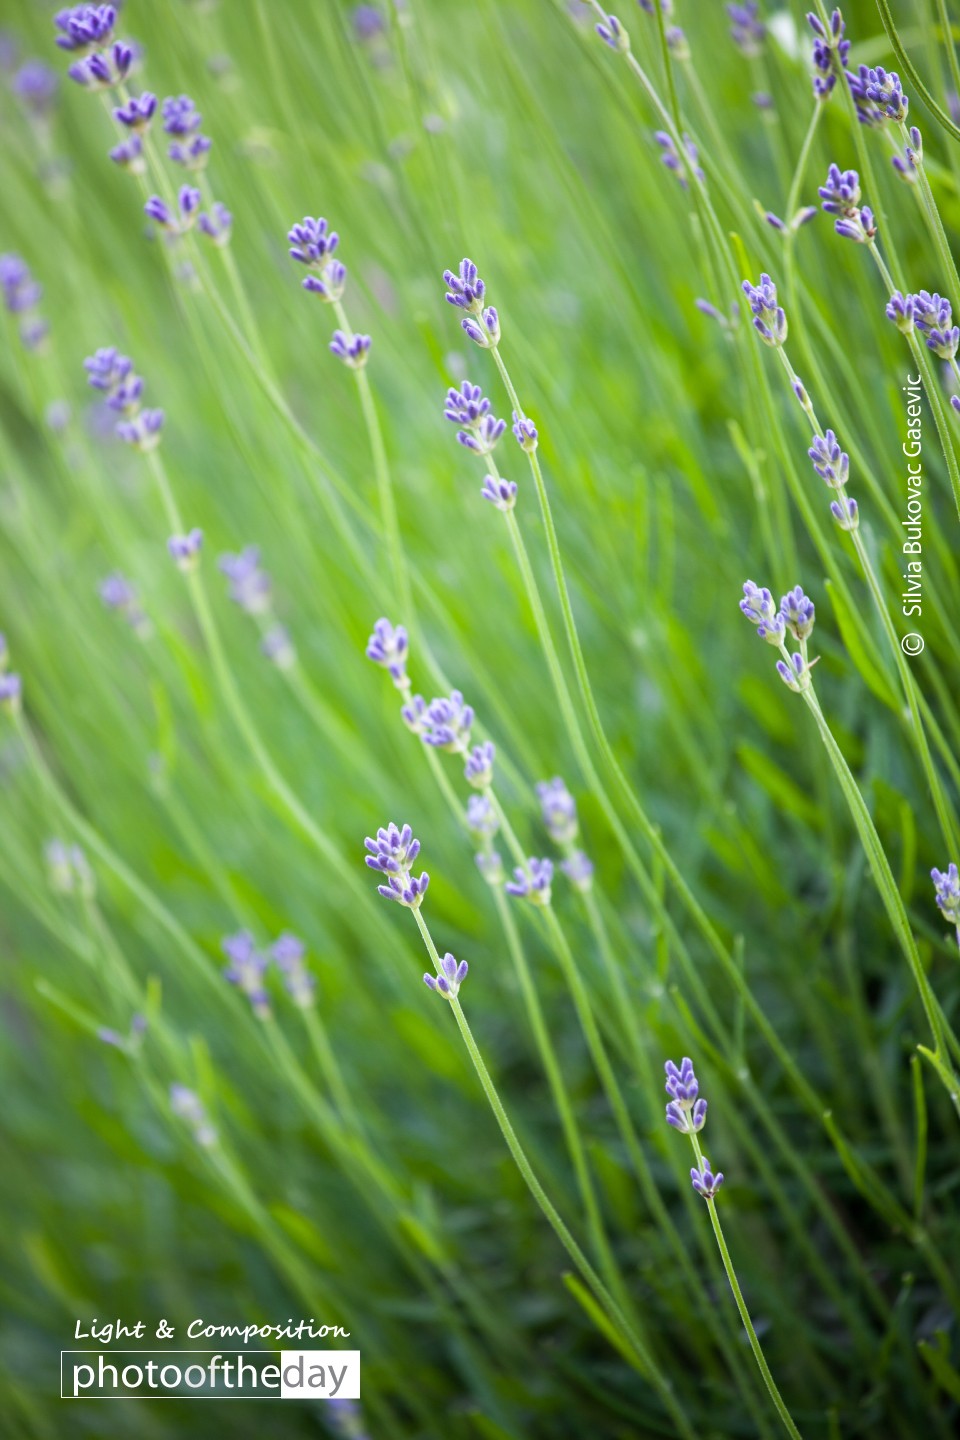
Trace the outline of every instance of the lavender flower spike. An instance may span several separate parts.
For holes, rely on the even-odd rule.
[[[839,9],[835,9],[827,27],[814,12],[808,13],[806,18],[814,35],[813,48],[813,60],[816,72],[813,79],[814,95],[821,100],[825,100],[834,88],[838,75],[842,76],[850,48],[850,41],[844,38],[845,25]]]
[[[561,847],[569,845],[577,838],[579,826],[575,801],[561,777],[555,777],[548,781],[539,782],[536,786],[536,792],[540,802],[543,822],[553,842]]]
[[[162,105],[163,129],[167,134],[182,137],[189,136],[198,130],[202,122],[202,116],[196,110],[190,97],[182,94],[178,97],[166,97]]]
[[[849,238],[859,243],[868,243],[873,240],[877,232],[877,226],[871,207],[864,206],[848,218],[838,219],[835,223],[835,232],[843,238]]]
[[[468,971],[467,961],[458,962],[451,953],[447,952],[440,961],[440,972],[437,976],[425,974],[423,978],[426,985],[432,990],[451,1000],[456,997]]]
[[[334,333],[328,349],[350,368],[357,370],[366,365],[371,344],[371,337],[360,334],[347,335],[338,328]]]
[[[482,348],[493,348],[497,346],[501,336],[498,312],[493,306],[484,309],[476,321],[465,317],[461,322],[461,327],[469,338]]]
[[[791,691],[800,692],[810,688],[810,673],[811,666],[798,651],[790,656],[789,663],[783,660],[777,661],[776,668],[781,678]]]
[[[478,790],[483,790],[492,784],[495,758],[495,747],[492,742],[488,741],[474,747],[466,759],[464,775],[468,782]]]
[[[742,289],[748,300],[753,317],[753,323],[765,344],[775,347],[782,347],[786,342],[788,330],[787,321],[784,310],[778,303],[776,287],[768,274],[762,273],[758,285],[755,286],[745,279],[742,283]]]
[[[785,627],[784,617],[779,612],[769,589],[757,586],[749,579],[743,586],[743,597],[739,603],[741,611],[748,620],[757,627],[758,637],[778,646],[782,643]]]
[[[857,530],[859,526],[858,507],[856,499],[848,498],[845,503],[833,500],[830,505],[831,512],[838,526],[842,530],[851,532]]]
[[[507,893],[514,897],[527,899],[530,903],[542,907],[549,906],[551,899],[551,888],[553,876],[553,864],[549,859],[532,857],[528,860],[527,868],[516,867],[514,871],[514,881],[506,883],[505,888]]]
[[[935,888],[937,905],[945,919],[951,924],[960,928],[960,873],[956,863],[951,862],[946,872],[942,872],[936,868],[931,869],[931,875]]]
[[[72,64],[67,71],[70,78],[84,87],[93,91],[104,91],[118,86],[126,79],[134,59],[133,49],[128,43],[116,41],[106,50],[90,54]]]
[[[291,258],[309,267],[311,273],[303,281],[303,287],[329,303],[341,298],[346,280],[346,269],[335,255],[339,242],[338,233],[330,229],[325,217],[307,217],[292,226],[288,234]]]
[[[804,593],[799,584],[781,598],[780,612],[789,631],[797,640],[802,641],[811,634],[815,623],[815,605]]]
[[[200,553],[203,541],[203,530],[195,528],[185,535],[172,535],[168,541],[168,551],[180,570],[187,572],[195,569],[199,562]]]
[[[365,652],[367,658],[386,669],[398,689],[405,691],[409,682],[406,675],[406,667],[408,655],[408,637],[406,629],[401,625],[394,627],[388,619],[382,617],[376,621]]]
[[[666,1076],[665,1089],[671,1099],[666,1107],[666,1122],[682,1133],[691,1134],[699,1132],[704,1126],[707,1110],[707,1100],[698,1098],[699,1088],[690,1057],[684,1057],[679,1068],[671,1059],[666,1061],[664,1067]]]
[[[486,415],[470,430],[459,430],[457,436],[458,442],[479,456],[484,457],[492,453],[506,427],[506,422],[491,415]]]
[[[130,97],[122,106],[113,109],[113,118],[128,130],[139,133],[148,129],[157,108],[157,97],[150,92],[144,92],[139,96]]]
[[[491,410],[491,401],[483,396],[482,387],[465,380],[458,391],[454,386],[448,389],[443,416],[452,423],[472,431]]]
[[[710,1164],[707,1158],[702,1156],[702,1169],[692,1168],[690,1172],[692,1186],[697,1193],[707,1200],[713,1200],[723,1183],[724,1179],[722,1172],[713,1173],[710,1168]]]
[[[233,217],[226,205],[219,201],[215,201],[209,211],[201,212],[198,218],[198,229],[218,248],[223,248],[230,242],[232,231]]]
[[[115,426],[117,437],[142,452],[153,450],[159,445],[165,418],[163,409],[147,409],[141,411],[130,419],[121,421]]]
[[[177,209],[175,213],[160,196],[154,195],[149,198],[144,207],[145,214],[163,230],[172,235],[183,233],[191,227],[197,215],[201,201],[200,190],[185,184],[179,190],[177,200]]]
[[[855,103],[859,122],[871,128],[881,127],[888,121],[899,124],[905,120],[909,109],[909,102],[903,91],[899,76],[894,72],[887,72],[880,66],[874,68],[861,64],[855,74],[847,71],[846,75]]]
[[[485,479],[481,492],[482,498],[494,504],[496,508],[505,513],[515,508],[518,487],[515,482],[507,481],[502,478],[488,475]]]

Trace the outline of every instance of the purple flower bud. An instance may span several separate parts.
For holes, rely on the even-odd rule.
[[[931,869],[931,877],[934,883],[936,903],[944,917],[950,924],[960,927],[960,873],[956,863],[951,862],[946,872],[942,872],[936,868]]]
[[[157,108],[157,97],[148,91],[138,96],[130,97],[124,105],[114,108],[113,117],[126,128],[138,132],[148,129]]]
[[[832,501],[830,505],[831,512],[839,528],[845,531],[854,531],[858,529],[859,523],[857,501],[849,497],[844,504],[838,501]]]
[[[461,692],[454,690],[449,697],[438,697],[432,700],[423,713],[420,732],[423,742],[433,747],[457,753],[465,753],[469,746],[471,728],[474,720],[474,709],[465,703]]]
[[[488,475],[485,479],[481,492],[482,498],[491,502],[501,511],[506,512],[513,509],[516,503],[517,487],[516,482],[509,482],[501,478]]]
[[[792,691],[799,692],[809,688],[810,682],[809,672],[811,667],[801,654],[797,652],[790,656],[789,664],[783,660],[777,661],[776,668],[782,680]]]
[[[132,174],[139,175],[146,173],[146,162],[143,150],[143,143],[140,134],[133,133],[120,143],[109,151],[109,157],[114,163],[127,170]]]
[[[500,823],[496,809],[488,795],[472,794],[467,801],[466,824],[473,834],[484,839],[490,839],[499,831]]]
[[[198,228],[217,248],[222,248],[228,244],[231,238],[233,218],[232,214],[222,202],[215,201],[209,211],[205,211],[200,214],[197,222]]]
[[[19,255],[7,253],[0,256],[0,287],[2,291],[5,308],[12,314],[22,314],[33,308],[40,302],[43,293],[42,286],[33,279],[31,272],[25,261]]]
[[[698,150],[687,134],[682,137],[685,154],[685,161],[678,150],[673,139],[666,131],[656,131],[653,137],[662,148],[661,163],[675,175],[684,189],[688,188],[687,169],[701,182],[706,178],[698,162]]]
[[[488,741],[474,747],[467,757],[464,771],[465,777],[470,784],[481,791],[492,784],[495,755],[495,747],[492,742]]]
[[[361,369],[367,362],[368,356],[371,345],[371,337],[360,334],[347,335],[342,330],[336,329],[328,349],[350,368]]]
[[[528,453],[532,453],[538,448],[538,431],[532,420],[513,411],[513,423],[512,428],[514,436],[521,448]]]
[[[697,1193],[706,1199],[713,1200],[725,1179],[720,1171],[715,1174],[711,1171],[708,1159],[704,1156],[702,1162],[702,1170],[691,1168],[690,1174],[692,1186]]]
[[[218,567],[228,580],[228,591],[230,599],[249,615],[261,615],[269,612],[271,605],[271,583],[269,575],[260,568],[260,551],[258,546],[252,544],[238,554],[225,553],[218,559]]]
[[[699,1097],[699,1088],[692,1062],[689,1057],[684,1057],[679,1067],[670,1059],[663,1064],[666,1076],[665,1088],[670,1100],[666,1107],[666,1121],[674,1128],[685,1134],[698,1133],[704,1126],[707,1110],[707,1101]]]
[[[596,24],[595,29],[600,38],[612,49],[617,52],[626,53],[630,47],[629,36],[615,15],[608,14],[602,22]]]
[[[302,288],[328,302],[336,301],[341,297],[345,288],[347,273],[346,267],[337,258],[327,262],[321,276],[313,273],[307,275],[302,282]]]
[[[132,47],[120,41],[113,43],[108,50],[92,53],[72,64],[67,73],[75,82],[86,88],[97,91],[109,89],[119,85],[127,76],[132,65],[134,56]]]
[[[168,146],[168,156],[172,162],[190,171],[198,171],[206,167],[213,142],[210,138],[201,134],[195,134],[184,142],[174,141]]]
[[[819,187],[818,193],[822,202],[822,209],[828,213],[841,216],[849,216],[855,214],[859,205],[861,194],[858,172],[852,169],[842,172],[835,163],[831,163],[825,183]]]
[[[889,121],[899,124],[905,121],[910,103],[903,92],[899,76],[894,72],[887,72],[881,67],[871,67],[861,64],[855,74],[849,71],[845,72],[860,123],[871,128],[879,128]]]
[[[484,416],[468,430],[458,430],[457,441],[479,456],[486,456],[492,452],[506,427],[506,422],[489,414]]]
[[[745,3],[731,3],[726,5],[726,12],[731,24],[730,37],[746,58],[755,58],[761,54],[767,29],[758,16],[759,8],[758,0],[745,0]]]
[[[150,409],[141,411],[130,419],[118,422],[115,428],[118,438],[142,452],[147,452],[156,448],[160,443],[165,417],[163,409]]]
[[[462,328],[469,338],[482,348],[494,348],[500,341],[500,329],[498,313],[494,307],[490,306],[483,310],[477,321],[467,318],[461,320]]]
[[[228,961],[223,973],[226,980],[235,985],[248,997],[255,1015],[262,1020],[268,1020],[271,1015],[269,999],[263,983],[263,978],[267,965],[267,957],[258,950],[250,932],[245,930],[234,935],[224,937],[220,945]]]
[[[388,619],[382,617],[376,621],[368,641],[365,653],[367,658],[376,664],[386,668],[398,689],[404,690],[407,685],[406,667],[408,656],[408,637],[406,629],[401,625],[394,627]]]
[[[808,451],[814,470],[830,488],[840,489],[847,483],[849,472],[849,456],[842,451],[836,436],[832,429],[828,429],[823,436],[814,436],[812,444]]]
[[[82,4],[59,12],[54,16],[54,25],[61,33],[57,35],[55,43],[62,49],[82,55],[96,45],[104,45],[109,42],[116,20],[116,7],[108,4]]]
[[[837,234],[845,238],[849,238],[859,243],[868,243],[874,238],[877,232],[877,227],[873,213],[870,207],[864,206],[849,217],[841,218],[835,222],[835,230]]]
[[[550,904],[553,873],[553,862],[546,858],[531,857],[527,863],[527,867],[516,867],[514,871],[514,881],[505,883],[505,891],[512,896],[525,899],[536,906],[545,907]]]
[[[580,832],[575,800],[568,790],[562,778],[555,777],[550,780],[537,783],[536,792],[540,802],[542,819],[546,829],[554,843],[561,847],[571,844]]]
[[[413,837],[412,829],[408,823],[399,828],[392,821],[388,826],[379,828],[375,839],[367,837],[364,842],[368,855],[364,857],[368,867],[388,875],[400,876],[410,867],[420,853],[420,842]]]
[[[203,541],[203,533],[201,529],[195,528],[185,535],[172,535],[168,541],[168,550],[170,555],[181,570],[188,571],[195,569],[198,564]]]
[[[19,713],[21,707],[22,689],[21,676],[15,672],[0,673],[0,709],[15,715]]]
[[[195,110],[193,102],[186,94],[178,97],[166,97],[162,105],[163,129],[167,134],[184,137],[192,134],[199,129],[203,117]]]
[[[787,321],[784,310],[778,304],[776,287],[768,274],[763,273],[760,278],[760,282],[755,286],[745,279],[742,283],[742,289],[748,300],[753,317],[753,323],[765,344],[779,348],[785,344],[788,330]]]
[[[799,584],[782,597],[780,604],[780,612],[788,629],[795,639],[802,641],[810,635],[815,625],[815,608],[813,603],[804,593]]]
[[[304,962],[306,947],[298,937],[285,931],[275,941],[270,952],[271,957],[283,974],[284,985],[296,1006],[302,1009],[310,1008],[315,1002],[316,979],[307,971]]]
[[[484,397],[480,386],[464,381],[459,390],[453,387],[448,389],[445,403],[444,416],[452,423],[472,432],[491,411],[491,401]]]
[[[476,264],[468,258],[464,258],[460,263],[457,275],[448,270],[443,273],[443,280],[447,287],[446,299],[451,305],[479,316],[483,310],[483,300],[485,292],[485,284],[479,276]]]
[[[12,90],[25,109],[36,119],[42,119],[48,115],[55,102],[60,82],[58,73],[39,59],[27,59],[12,78]]]
[[[775,604],[772,594],[766,587],[758,587],[749,579],[743,586],[743,597],[739,603],[741,611],[748,620],[757,627],[757,636],[777,646],[781,643],[785,632],[785,623]]]
[[[560,868],[575,889],[581,892],[586,892],[592,888],[593,878],[595,866],[583,850],[577,849],[560,862]]]
[[[468,972],[468,965],[466,961],[458,962],[451,953],[447,952],[440,961],[440,969],[437,975],[424,974],[424,981],[429,988],[449,999],[455,998]]]

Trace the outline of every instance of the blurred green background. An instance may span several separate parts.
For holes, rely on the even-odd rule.
[[[11,723],[0,717],[2,1432],[14,1436],[308,1435],[339,1425],[321,1405],[60,1404],[57,1356],[84,1317],[269,1324],[311,1315],[350,1329],[376,1404],[361,1432],[381,1436],[660,1436],[674,1433],[651,1386],[606,1341],[562,1278],[569,1266],[512,1166],[445,1007],[421,985],[425,960],[409,915],[381,903],[361,860],[363,837],[391,818],[413,824],[431,880],[427,913],[438,944],[471,962],[463,1004],[534,1161],[576,1229],[574,1182],[488,890],[384,678],[362,655],[378,614],[411,624],[413,687],[432,693],[421,637],[499,746],[503,795],[531,854],[547,853],[532,782],[561,773],[576,794],[601,901],[651,1068],[691,1052],[712,1108],[707,1153],[724,1169],[723,1223],[772,1368],[805,1436],[951,1434],[960,1397],[956,1318],[924,1248],[928,1238],[955,1273],[957,1150],[946,1098],[910,1068],[924,1021],[816,732],[736,609],[742,582],[804,587],[817,603],[820,698],[871,807],[945,1013],[957,1011],[957,952],[936,912],[926,872],[948,862],[906,725],[896,673],[849,546],[832,529],[797,405],[746,323],[731,337],[694,307],[699,295],[728,310],[739,297],[715,276],[689,196],[657,159],[656,120],[626,68],[598,41],[587,7],[539,0],[383,0],[372,32],[341,3],[127,3],[118,30],[142,46],[133,88],[193,96],[214,143],[208,177],[234,216],[233,257],[262,345],[247,354],[222,313],[249,335],[223,255],[206,246],[170,254],[146,230],[138,184],[106,158],[116,132],[98,98],[65,79],[49,116],[32,116],[15,95],[14,68],[32,55],[64,72],[46,5],[7,0],[2,20],[20,55],[3,79],[1,250],[21,254],[44,287],[45,351],[24,350],[11,317],[0,363],[0,618],[40,750],[73,806],[191,939],[192,952],[55,807]],[[697,966],[692,988],[575,767],[501,517],[478,497],[483,474],[441,415],[446,386],[468,376],[510,417],[490,359],[464,339],[439,277],[465,254],[476,259],[501,318],[504,353],[535,423],[586,657],[606,727],[629,777],[803,1074],[911,1218],[908,1228],[872,1203],[870,1183],[804,1109],[654,863],[652,871]],[[794,357],[821,413],[851,451],[866,542],[898,610],[906,345],[882,316],[886,295],[866,256],[820,217],[795,236]],[[749,277],[783,273],[783,243],[753,206],[782,213],[813,105],[802,6],[778,7],[761,56],[750,61],[731,42],[722,4],[677,0],[692,59],[677,63],[677,85],[725,231],[737,232]],[[516,911],[618,1255],[662,1368],[707,1437],[759,1433],[703,1322],[713,1308],[740,1346],[731,1298],[713,1270],[691,1288],[641,1197],[542,931]],[[203,527],[206,588],[240,694],[279,769],[342,863],[324,861],[272,792],[225,703],[166,542],[169,530],[143,457],[112,440],[81,363],[102,344],[131,355],[166,423],[162,455],[187,526]],[[350,373],[328,353],[332,314],[302,289],[284,235],[301,215],[326,215],[340,234],[351,323],[374,338],[369,373],[386,441],[417,617],[394,605],[373,468]],[[321,1018],[367,1140],[331,1140],[314,1038],[271,974],[275,1041],[221,976],[220,938],[245,926],[265,945],[286,928],[306,940]],[[958,736],[956,513],[929,414],[926,436],[924,655],[913,671],[953,750]],[[592,991],[656,1182],[698,1269],[710,1232],[686,1201],[687,1146],[663,1125],[661,1091],[636,1079],[597,952],[569,887],[556,885],[556,905]],[[254,623],[229,603],[215,557],[258,543],[314,709],[260,653]],[[882,138],[867,134],[881,193],[870,198],[915,287],[946,288],[912,193],[893,173]],[[936,0],[895,7],[911,55],[942,105],[951,86]],[[530,479],[508,433],[499,453],[566,662],[553,584]],[[836,96],[823,113],[799,197],[812,204],[828,161],[858,164],[849,116]],[[52,836],[83,843],[98,882],[96,905],[50,892],[43,848]],[[960,219],[954,143],[914,104],[947,230]],[[165,1101],[171,1082],[199,1092],[228,1158],[204,1154]],[[844,7],[855,60],[894,64],[876,9],[865,1]],[[113,570],[133,580],[154,633],[142,640],[97,595]],[[812,541],[784,474],[784,442],[828,536],[830,567]],[[654,18],[622,3],[640,63],[661,75]],[[98,1041],[98,1025],[127,1032],[138,994],[151,1020],[134,1054]],[[376,1154],[397,1200],[389,1218],[378,1217],[359,1154]],[[760,1092],[799,1167],[791,1169],[746,1102]],[[811,1265],[811,1247],[862,1318],[861,1336]],[[306,445],[264,392],[266,380],[312,440]],[[779,440],[758,387],[758,360],[774,391]],[[736,1044],[710,1041],[706,997]],[[850,587],[859,616],[844,611],[836,576]]]

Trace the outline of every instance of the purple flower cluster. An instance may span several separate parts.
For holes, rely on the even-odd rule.
[[[18,331],[21,342],[27,349],[36,350],[41,346],[48,333],[49,325],[37,312],[43,293],[42,286],[34,279],[26,262],[18,255],[9,253],[0,255],[0,289],[2,293],[4,306],[9,313],[18,317]]]
[[[201,202],[201,192],[195,187],[185,184],[180,187],[174,208],[157,195],[150,196],[144,207],[145,215],[172,237],[178,236],[189,230],[197,219]]]
[[[731,23],[730,37],[746,58],[754,58],[761,54],[766,34],[766,27],[760,19],[758,0],[745,0],[745,3],[730,3],[726,5],[726,13]]]
[[[194,571],[198,565],[203,542],[203,531],[195,527],[185,535],[170,535],[167,544],[169,554],[179,569],[185,572]]]
[[[823,436],[815,435],[808,451],[815,472],[831,489],[843,489],[847,483],[849,472],[849,458],[846,452],[842,451],[834,431],[829,428]]]
[[[831,163],[825,184],[818,188],[823,210],[838,217],[835,222],[836,234],[866,244],[876,236],[877,228],[871,207],[859,205],[861,193],[858,173],[852,169],[842,172],[835,163]]]
[[[288,234],[290,258],[308,267],[309,272],[302,283],[303,288],[328,302],[340,300],[345,287],[347,271],[336,255],[340,236],[330,228],[325,217],[307,217],[292,226]]]
[[[923,161],[923,147],[921,134],[917,126],[912,126],[909,131],[910,143],[905,146],[903,154],[895,153],[891,158],[891,163],[900,178],[907,183],[912,184],[916,183],[917,173]]]
[[[551,860],[547,858],[530,857],[525,867],[519,866],[514,869],[514,880],[506,883],[505,888],[506,892],[515,898],[522,898],[539,907],[547,907],[551,901],[553,873],[554,868]]]
[[[714,1199],[724,1180],[724,1176],[722,1172],[714,1174],[710,1167],[710,1163],[706,1156],[702,1156],[702,1167],[692,1167],[690,1172],[691,1182],[695,1191],[704,1198],[710,1200]]]
[[[960,872],[956,863],[950,862],[945,873],[935,868],[931,869],[931,877],[934,883],[936,903],[946,921],[960,930]]]
[[[288,932],[283,932],[271,947],[270,956],[283,975],[283,983],[294,1004],[301,1009],[307,1009],[314,1005],[316,980],[306,968],[304,961],[306,946],[298,937]]]
[[[457,441],[479,456],[487,456],[492,452],[506,428],[506,422],[495,417],[491,411],[491,403],[482,393],[481,387],[464,380],[459,390],[453,387],[448,389],[444,411],[445,418],[461,427],[457,434]]]
[[[445,300],[455,307],[466,312],[460,323],[466,335],[482,348],[495,348],[501,339],[498,312],[493,306],[484,306],[485,284],[479,275],[477,265],[468,258],[463,258],[460,263],[457,274],[447,269],[442,275],[447,289]]]
[[[469,747],[471,729],[474,721],[474,709],[465,703],[461,692],[454,690],[449,697],[436,697],[427,705],[422,696],[415,695],[409,704],[402,708],[401,714],[409,728],[420,737],[425,744],[455,753],[465,753]]]
[[[909,107],[909,102],[903,91],[899,76],[894,72],[887,72],[881,67],[871,67],[861,64],[856,73],[845,71],[860,123],[872,128],[879,128],[890,122],[899,124],[905,121]]]
[[[392,823],[380,828],[375,839],[367,837],[364,842],[368,853],[364,858],[368,867],[386,876],[387,883],[377,886],[380,895],[415,910],[419,908],[429,885],[429,875],[424,871],[418,878],[412,875],[411,868],[420,851],[420,842],[413,837],[411,826],[405,823],[401,829]]]
[[[954,359],[960,342],[960,329],[953,322],[951,302],[945,297],[923,290],[911,296],[915,327],[924,335],[927,345],[939,358],[950,361]]]
[[[807,19],[814,36],[812,53],[815,70],[813,81],[814,95],[824,101],[833,89],[840,74],[844,73],[851,42],[845,38],[845,25],[839,9],[834,9],[828,26],[813,12],[808,13]]]
[[[102,347],[84,361],[89,385],[102,394],[108,407],[124,416],[115,426],[115,432],[120,439],[144,452],[155,448],[160,442],[165,413],[159,409],[141,409],[141,399],[145,382],[133,371],[133,362],[114,347]]]
[[[508,481],[499,476],[486,475],[481,492],[481,496],[505,513],[511,510],[515,507],[518,488],[516,482]]]
[[[466,780],[478,790],[484,790],[492,784],[494,771],[495,749],[493,742],[487,741],[475,746],[467,755],[464,772]]]
[[[440,972],[436,975],[424,974],[424,983],[432,990],[451,1000],[456,997],[468,971],[467,961],[458,962],[451,953],[447,952],[440,961]]]
[[[14,74],[11,87],[14,94],[33,121],[43,121],[52,109],[56,99],[60,82],[58,73],[40,59],[27,59]]]
[[[359,370],[366,365],[372,342],[371,337],[361,334],[348,334],[338,328],[334,333],[328,349],[349,368]]]
[[[397,688],[405,692],[409,685],[406,669],[409,645],[407,630],[401,625],[394,627],[388,619],[382,617],[376,621],[368,641],[365,653],[368,659],[387,670]]]
[[[108,4],[82,4],[58,12],[54,18],[55,28],[59,31],[55,43],[62,49],[82,56],[87,54],[96,47],[107,44],[111,39],[117,15],[116,6]]]
[[[247,996],[258,1019],[267,1020],[271,1015],[269,998],[264,985],[264,974],[269,958],[258,949],[251,932],[244,930],[230,936],[224,937],[220,945],[229,962],[223,971],[225,979],[234,984]]]
[[[296,662],[296,650],[285,626],[277,622],[270,627],[262,637],[260,648],[265,658],[282,670],[290,669]]]
[[[785,311],[778,303],[777,290],[770,276],[764,272],[756,286],[745,279],[742,283],[742,289],[748,300],[753,317],[753,323],[764,343],[774,347],[782,347],[786,341],[788,329]]]
[[[750,622],[756,626],[759,637],[776,646],[785,654],[785,639],[788,632],[800,642],[802,651],[777,661],[776,669],[790,690],[803,691],[810,687],[810,672],[817,660],[808,660],[806,654],[806,641],[813,629],[815,621],[815,606],[798,585],[782,597],[779,606],[775,605],[771,592],[765,587],[759,587],[749,580],[743,584],[743,597],[739,602],[741,611]]]
[[[223,248],[229,243],[232,233],[233,215],[224,203],[215,200],[208,211],[202,212],[198,219],[198,229],[218,248]]]
[[[468,799],[466,815],[467,826],[476,837],[488,840],[498,833],[500,826],[499,816],[489,796],[484,794],[473,794]]]
[[[666,1060],[664,1066],[666,1077],[665,1088],[670,1099],[666,1107],[666,1122],[683,1134],[698,1133],[704,1127],[709,1102],[699,1096],[699,1087],[691,1059],[684,1056],[679,1067],[671,1060]]]
[[[270,611],[272,589],[270,577],[260,566],[260,550],[257,545],[246,546],[239,554],[226,553],[220,556],[217,567],[227,577],[229,598],[249,615],[262,615]]]
[[[78,84],[93,91],[105,91],[119,86],[127,78],[134,60],[134,49],[128,42],[115,41],[105,49],[94,52],[70,65],[67,74]]]
[[[661,148],[661,163],[676,176],[683,189],[688,189],[688,172],[701,182],[706,178],[699,164],[697,147],[685,133],[682,138],[684,156],[679,152],[673,138],[666,132],[661,130],[654,133],[654,139]]]
[[[536,792],[540,803],[543,822],[551,839],[560,847],[570,846],[579,834],[579,825],[575,800],[568,790],[562,778],[555,777],[550,780],[537,783]]]
[[[144,92],[140,95],[129,97],[123,105],[113,108],[113,118],[127,130],[141,134],[150,128],[157,106],[157,98],[152,92]]]
[[[104,578],[99,587],[99,594],[104,605],[122,615],[137,635],[145,639],[151,632],[150,622],[140,605],[138,596],[134,586],[121,574],[116,572]]]
[[[575,889],[582,892],[588,891],[592,886],[595,866],[582,849],[574,849],[560,863],[560,868]]]
[[[630,50],[630,42],[628,34],[617,17],[612,14],[607,14],[603,21],[597,23],[595,29],[600,38],[612,49],[618,52],[625,53]]]

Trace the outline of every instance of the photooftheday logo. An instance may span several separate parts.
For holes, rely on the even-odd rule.
[[[128,1351],[92,1351],[70,1350],[61,1352],[61,1399],[139,1398],[144,1399],[360,1399],[360,1350],[322,1350],[263,1352],[256,1354],[240,1351],[211,1352],[194,1350]]]

